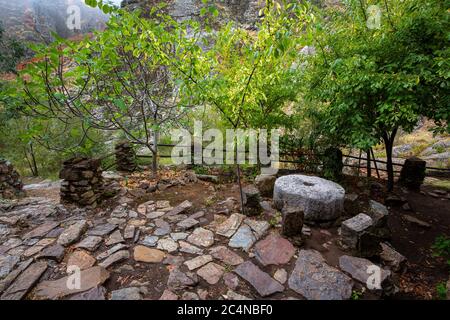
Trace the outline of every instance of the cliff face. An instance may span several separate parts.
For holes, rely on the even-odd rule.
[[[213,2],[219,10],[220,15],[218,20],[224,22],[233,20],[245,27],[251,27],[257,21],[260,9],[264,7],[266,0],[214,0]],[[157,3],[165,2],[169,4],[168,9],[168,13],[174,18],[182,20],[188,18],[194,18],[200,16],[200,10],[204,5],[201,0],[123,0],[122,6],[131,10],[137,9],[138,8],[144,11],[148,10]],[[341,0],[296,0],[299,1],[308,1],[320,6],[338,5]]]
[[[258,18],[258,11],[264,6],[265,0],[218,0],[214,2],[220,13],[220,19],[223,21],[233,20],[245,26],[252,26]],[[181,20],[189,18],[199,17],[201,8],[204,6],[201,0],[169,0],[168,13],[175,18]],[[132,10],[138,8],[142,9],[144,12],[156,4],[165,1],[159,0],[124,0],[122,6]]]

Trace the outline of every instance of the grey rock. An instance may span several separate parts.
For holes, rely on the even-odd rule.
[[[59,262],[61,262],[64,257],[65,249],[64,247],[58,244],[54,244],[44,249],[36,258],[39,259],[48,259],[53,260]]]
[[[210,247],[214,242],[214,233],[211,231],[200,227],[195,229],[192,234],[188,236],[187,241],[193,244],[194,245],[204,247]]]
[[[258,175],[255,179],[255,184],[262,196],[268,197],[273,196],[273,192],[276,179],[276,176],[272,175],[260,174],[262,175]]]
[[[157,243],[159,239],[159,237],[155,236],[147,236],[140,242],[144,245],[147,246],[152,247],[156,246]]]
[[[184,240],[190,235],[187,233],[182,232],[179,232],[175,233],[171,233],[170,236],[174,241]]]
[[[201,255],[203,256],[199,256],[192,259],[184,262],[184,263],[188,268],[191,271],[201,267],[206,264],[212,261],[213,259],[211,255]]]
[[[85,300],[96,301],[105,300],[106,290],[103,286],[99,286],[88,290],[88,291],[77,294],[71,297],[69,300]]]
[[[380,203],[370,199],[369,204],[369,209],[368,214],[372,219],[374,228],[375,227],[383,227],[387,225],[387,221],[389,213],[387,207]]]
[[[347,273],[351,275],[352,278],[362,283],[372,290],[379,290],[391,288],[392,285],[391,280],[391,272],[383,269],[366,259],[344,255],[339,258],[339,265],[340,269]],[[381,271],[380,278],[380,284],[372,283],[371,279],[374,272],[373,268],[377,268]]]
[[[328,265],[320,253],[314,250],[301,250],[288,282],[290,288],[309,300],[340,300],[351,298],[353,284],[352,279],[340,271]]]
[[[353,249],[357,248],[360,237],[364,232],[369,230],[373,225],[373,221],[371,217],[365,214],[361,213],[360,214],[350,219],[344,221],[341,226],[341,239],[343,244]]]
[[[199,221],[193,218],[189,217],[189,218],[183,220],[177,223],[177,227],[181,230],[188,230],[199,224]]]
[[[325,221],[334,220],[340,217],[344,208],[344,202],[345,190],[339,185],[333,182],[321,178],[302,175],[289,175],[278,178],[275,183],[274,194],[274,202],[276,207],[281,210],[285,206],[299,207],[303,209],[306,221],[318,222]]]
[[[99,263],[99,266],[106,268],[118,262],[120,262],[129,258],[130,256],[128,251],[127,250],[123,250],[114,253],[104,260],[103,262]]]
[[[20,261],[20,257],[16,256],[8,255],[4,256],[0,256],[0,279],[2,279],[8,275]]]
[[[222,223],[217,226],[216,229],[216,233],[225,237],[230,238],[238,229],[245,217],[244,215],[236,213],[234,213],[226,220]]]
[[[87,223],[86,220],[79,220],[74,223],[67,228],[59,237],[57,241],[59,245],[67,246],[74,243],[74,242],[78,241],[81,236],[85,231],[87,227]]]
[[[112,291],[111,294],[111,300],[142,300],[142,297],[140,288],[136,287],[128,287],[130,288],[125,288],[117,290]]]
[[[282,285],[260,269],[250,261],[246,261],[238,266],[234,271],[237,274],[252,285],[262,297],[266,297],[275,293],[284,291],[284,287]]]
[[[74,247],[79,248],[85,249],[89,251],[95,251],[100,245],[103,239],[102,237],[96,236],[88,236],[81,241]]]
[[[19,275],[12,284],[1,296],[1,300],[19,300],[23,299],[32,288],[38,281],[42,275],[47,269],[47,263],[40,261],[32,264]]]
[[[104,236],[108,235],[117,228],[117,225],[115,224],[106,223],[106,224],[99,225],[95,227],[87,232],[88,235],[97,236]]]
[[[125,241],[121,234],[120,230],[116,230],[105,240],[105,244],[108,246],[114,245],[118,243],[121,243]]]
[[[183,241],[179,241],[180,248],[179,251],[182,252],[192,254],[196,254],[198,255],[203,254],[203,250],[187,242]]]
[[[120,250],[127,248],[128,246],[124,244],[119,243],[111,248],[101,253],[97,256],[97,260],[102,260],[108,257],[114,253]]]
[[[244,224],[237,231],[232,237],[229,242],[228,245],[233,248],[240,248],[244,250],[244,251],[248,251],[256,241],[257,240],[251,229],[248,225]]]
[[[196,286],[198,282],[198,278],[196,274],[192,273],[183,273],[179,268],[175,268],[170,272],[167,284],[168,288],[172,290],[182,290],[187,288]]]
[[[405,267],[406,262],[406,258],[387,243],[380,243],[382,251],[381,249],[380,257],[384,265],[388,266],[393,272],[397,272],[402,271]]]

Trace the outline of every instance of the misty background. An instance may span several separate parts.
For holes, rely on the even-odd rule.
[[[78,35],[87,33],[97,29],[103,29],[108,18],[101,10],[87,6],[83,0],[0,0],[0,23],[6,34],[21,41],[42,42],[50,43],[52,40],[51,32],[56,32],[60,37],[69,38]],[[81,30],[70,30],[67,26],[67,21],[68,17],[67,8],[72,5],[76,5],[80,7],[81,25]],[[123,0],[110,0],[110,2],[116,5],[120,5]]]

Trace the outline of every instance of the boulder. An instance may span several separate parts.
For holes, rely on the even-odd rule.
[[[344,202],[345,190],[339,185],[333,182],[318,177],[301,175],[289,175],[278,178],[275,183],[274,192],[274,202],[276,207],[280,210],[286,206],[301,208],[304,212],[305,221],[310,222],[323,222],[335,220],[341,216],[344,208]]]

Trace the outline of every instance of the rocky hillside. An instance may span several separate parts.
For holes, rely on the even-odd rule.
[[[52,39],[51,32],[56,32],[59,36],[67,38],[75,35],[92,31],[94,29],[99,29],[103,28],[109,16],[102,13],[100,10],[88,7],[83,0],[0,0],[0,20],[7,34],[23,41],[43,42],[47,42]],[[80,7],[81,25],[81,30],[77,30],[73,31],[68,28],[66,23],[68,17],[67,8],[71,5],[76,5]]]

